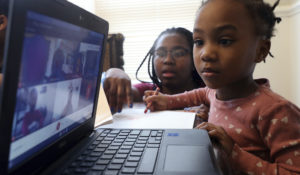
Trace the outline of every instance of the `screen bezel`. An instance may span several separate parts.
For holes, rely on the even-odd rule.
[[[0,93],[0,110],[1,114],[0,119],[0,138],[2,143],[0,145],[0,174],[25,174],[39,171],[38,167],[43,167],[53,161],[68,149],[72,145],[77,142],[84,136],[89,134],[93,131],[94,127],[96,109],[99,91],[99,86],[96,89],[96,97],[94,101],[94,106],[92,114],[92,118],[89,119],[70,133],[50,146],[38,152],[29,158],[24,162],[8,170],[8,161],[11,138],[12,124],[16,101],[16,96],[20,66],[22,55],[22,48],[24,36],[24,32],[26,23],[26,15],[28,11],[31,11],[68,22],[102,34],[104,34],[103,47],[101,55],[104,56],[105,44],[107,38],[108,28],[108,23],[104,20],[64,0],[25,0],[11,0],[8,18],[9,20],[7,29],[5,45],[4,62],[3,73],[4,71],[3,84]],[[101,79],[103,59],[100,59],[99,70],[97,84],[99,84]]]

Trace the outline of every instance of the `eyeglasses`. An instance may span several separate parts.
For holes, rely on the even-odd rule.
[[[155,50],[154,55],[155,57],[160,58],[166,58],[168,54],[169,51],[170,53],[172,57],[172,58],[177,59],[182,57],[185,56],[191,52],[187,49],[181,47],[179,48],[174,48],[168,51],[168,50],[162,48]]]

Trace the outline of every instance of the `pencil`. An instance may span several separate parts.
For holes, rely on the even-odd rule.
[[[152,104],[151,102],[149,104],[148,102],[148,106],[147,104],[145,111],[143,112],[146,114],[149,108]],[[160,91],[159,87],[157,87],[154,93],[154,95],[158,95],[159,91]]]

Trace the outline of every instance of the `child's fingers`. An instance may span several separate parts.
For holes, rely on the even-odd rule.
[[[131,86],[131,85],[130,81],[129,83],[127,83],[125,88],[127,89],[125,89],[127,102],[128,107],[130,107],[130,109],[133,105],[133,98]]]
[[[148,90],[144,92],[145,99],[146,97],[147,99],[147,97],[155,95],[155,91],[153,90]]]
[[[203,122],[195,127],[198,129],[203,129],[207,130],[207,122]]]

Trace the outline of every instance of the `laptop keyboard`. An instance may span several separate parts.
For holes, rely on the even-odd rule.
[[[76,174],[100,175],[145,174],[153,174],[163,133],[163,130],[158,130],[120,129],[101,129],[103,130],[96,130],[101,133],[88,147],[82,154],[78,156],[76,160],[71,163],[63,173],[63,175]]]

